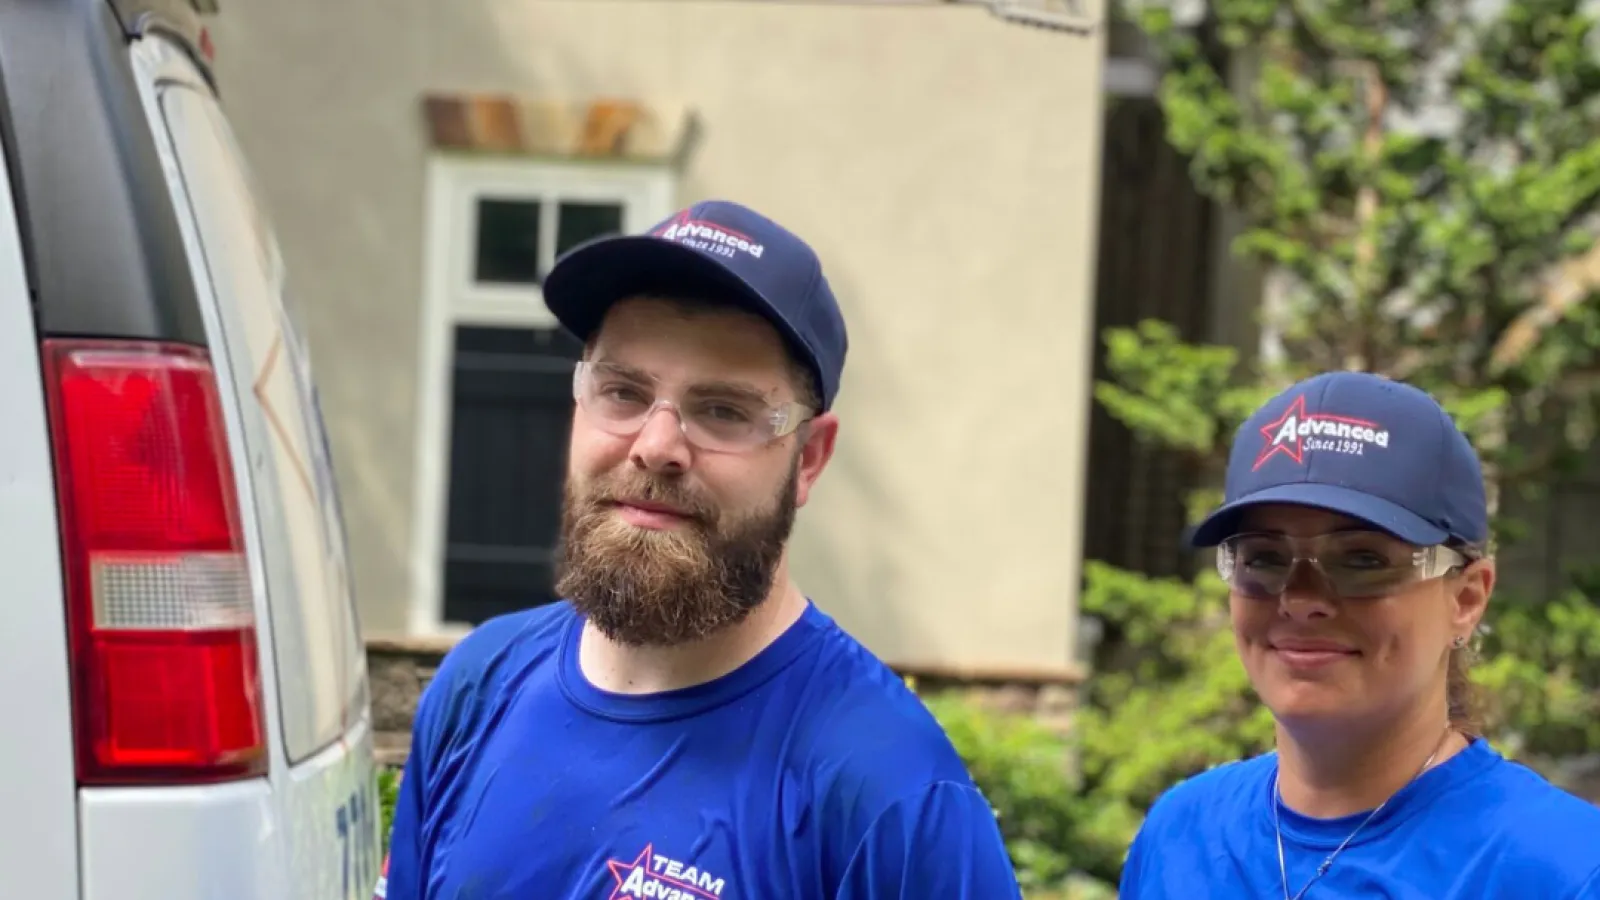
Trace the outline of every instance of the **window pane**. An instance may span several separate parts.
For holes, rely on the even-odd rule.
[[[572,248],[592,239],[622,232],[624,210],[620,204],[604,203],[562,202],[558,208],[558,222],[556,254],[558,258]]]
[[[539,255],[540,215],[541,204],[537,201],[493,199],[484,198],[477,202],[477,227],[474,278],[479,282],[519,284],[537,284],[540,279]]]

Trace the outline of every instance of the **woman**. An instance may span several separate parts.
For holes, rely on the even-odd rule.
[[[1171,789],[1153,806],[1127,857],[1119,900],[1162,898],[1365,898],[1565,900],[1600,897],[1600,811],[1496,753],[1473,729],[1463,656],[1495,586],[1485,494],[1477,455],[1440,406],[1421,390],[1363,373],[1337,372],[1310,378],[1271,400],[1238,430],[1230,455],[1224,504],[1196,528],[1193,544],[1218,548],[1218,570],[1230,586],[1230,610],[1238,651],[1256,693],[1275,716],[1277,751],[1210,770]]]

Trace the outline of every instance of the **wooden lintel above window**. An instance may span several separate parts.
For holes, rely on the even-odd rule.
[[[522,98],[510,94],[425,94],[423,107],[431,148],[446,151],[676,165],[682,162],[696,129],[695,115],[687,109],[667,109],[624,98],[599,98],[571,101]]]

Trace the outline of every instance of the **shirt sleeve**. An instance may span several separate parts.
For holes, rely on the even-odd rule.
[[[429,801],[430,788],[438,779],[436,769],[450,746],[452,736],[471,720],[478,666],[473,654],[478,646],[471,635],[448,656],[421,695],[413,722],[411,747],[401,774],[391,828],[389,849],[373,894],[374,900],[423,900],[428,894],[426,883],[431,862],[430,813],[434,812]]]
[[[1144,832],[1142,828],[1135,836],[1128,851],[1122,869],[1117,897],[1121,900],[1138,900],[1141,895],[1141,880],[1144,855]]]
[[[485,698],[495,689],[494,671],[513,649],[526,626],[539,622],[523,612],[488,620],[462,639],[447,655],[421,694],[413,722],[411,746],[402,774],[392,822],[389,849],[373,893],[374,900],[426,900],[428,891],[436,823],[450,812],[436,808],[437,786],[447,779],[461,753],[462,742],[472,740]]]
[[[373,896],[375,900],[421,900],[426,896],[425,883],[427,854],[423,831],[425,799],[432,759],[436,751],[439,692],[431,684],[420,700],[413,725],[412,745],[401,774],[392,822],[389,847]]]
[[[954,782],[938,782],[890,806],[871,824],[847,866],[836,900],[923,900],[930,897],[955,900],[1020,900],[1021,892],[994,813],[982,795],[972,787]]]

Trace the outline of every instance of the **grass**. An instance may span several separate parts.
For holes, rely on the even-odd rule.
[[[378,785],[381,813],[381,830],[383,853],[387,854],[395,807],[397,801],[401,769],[384,766],[379,768]]]

